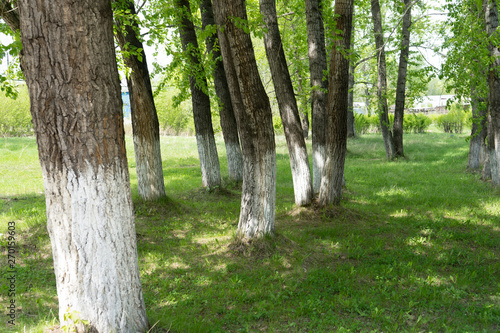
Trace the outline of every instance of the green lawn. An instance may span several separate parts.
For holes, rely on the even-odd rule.
[[[162,149],[167,199],[152,203],[143,202],[137,195],[132,139],[128,138],[129,161],[137,227],[139,256],[144,295],[150,323],[155,325],[153,332],[500,332],[500,192],[478,179],[479,175],[466,172],[468,145],[464,135],[435,133],[405,135],[407,159],[387,163],[380,135],[371,134],[349,141],[346,168],[347,187],[341,208],[324,210],[294,207],[292,181],[284,137],[277,137],[278,182],[276,216],[276,237],[244,246],[234,238],[238,222],[240,198],[239,185],[226,182],[225,188],[208,194],[202,187],[195,137],[162,137]],[[42,179],[34,138],[0,138],[0,227],[2,251],[1,276],[7,274],[7,222],[15,221],[19,247],[16,288],[17,326],[11,329],[6,326],[8,318],[3,314],[0,332],[42,332],[57,326],[57,300],[49,239],[47,234]],[[8,287],[3,278],[0,293],[1,313],[6,313]],[[222,138],[217,138],[223,176],[228,174]]]

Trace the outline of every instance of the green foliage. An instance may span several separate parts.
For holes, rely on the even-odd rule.
[[[175,91],[174,87],[169,89],[165,89],[156,96],[155,97],[155,103],[157,111],[160,129],[164,134],[175,135],[190,135],[194,133],[194,125],[192,117],[192,110],[189,102],[185,101],[178,104],[174,102],[173,97],[175,95]]]
[[[369,116],[367,116],[363,114],[354,113],[355,123],[355,129],[357,134],[359,135],[368,133],[369,130],[371,125],[369,120]]]
[[[411,113],[413,114],[408,114],[404,116],[403,123],[403,130],[407,133],[425,133],[429,127],[432,123],[432,119],[423,114],[417,114]]]
[[[0,136],[14,136],[33,135],[33,126],[31,120],[30,105],[27,87],[22,86],[16,99],[9,97],[0,94]]]
[[[472,122],[472,115],[471,111],[466,112],[461,105],[457,103],[452,103],[449,108],[449,113],[441,115],[437,117],[437,123],[438,127],[442,129],[446,133],[462,133],[464,125],[468,124],[469,126]]]

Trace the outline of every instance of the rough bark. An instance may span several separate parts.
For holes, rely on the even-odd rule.
[[[483,166],[481,179],[484,180],[488,180],[492,178],[492,174],[490,162],[490,157],[494,152],[494,148],[493,144],[489,144],[489,143],[494,142],[493,135],[491,116],[491,115],[488,111],[487,122],[487,141],[488,143],[485,148],[485,157]]]
[[[159,125],[146,58],[143,46],[137,35],[138,31],[137,21],[125,26],[120,20],[116,20],[117,30],[116,38],[123,51],[128,51],[132,48],[142,50],[140,53],[141,61],[138,54],[130,54],[124,57],[124,61],[131,71],[127,81],[127,85],[129,90],[133,133],[134,148],[136,163],[136,169],[138,185],[138,192],[143,200],[153,200],[166,196],[164,182],[161,153]],[[132,16],[136,15],[134,1],[127,1],[126,6]]]
[[[313,195],[311,173],[310,171],[307,150],[303,134],[292,82],[290,76],[280,35],[277,17],[275,0],[260,0],[260,11],[263,16],[266,29],[264,36],[264,44],[273,82],[288,149],[289,153],[295,198],[295,205],[300,206],[310,205]]]
[[[355,80],[354,75],[355,67],[351,64],[349,69],[348,92],[347,126],[347,138],[351,138],[356,136],[355,126],[354,109],[354,84]]]
[[[217,25],[224,28],[218,30],[218,36],[223,59],[239,130],[244,161],[242,195],[240,217],[238,227],[238,236],[244,238],[253,238],[274,233],[275,219],[276,173],[276,159],[274,135],[270,102],[260,78],[258,71],[250,35],[236,26],[235,19],[247,21],[245,4],[243,0],[214,0],[214,12]]]
[[[207,85],[206,78],[201,67],[200,57],[200,53],[195,30],[192,20],[189,0],[175,0],[174,3],[181,17],[179,25],[179,29],[183,51],[188,54],[191,70],[189,78],[192,100],[193,112],[197,143],[201,167],[203,187],[211,188],[216,187],[221,185],[220,167],[212,123],[211,114],[210,101],[209,97],[197,83],[197,81],[202,83],[206,88]]]
[[[328,93],[328,100],[326,112],[326,159],[323,171],[319,196],[319,206],[340,205],[342,193],[342,187],[344,180],[344,168],[346,151],[347,135],[347,121],[349,74],[349,60],[345,54],[350,47],[353,10],[353,0],[336,0],[335,5],[336,29],[341,31],[341,35],[335,34],[331,54]]]
[[[496,186],[500,186],[500,78],[499,74],[500,62],[500,49],[491,41],[489,45],[490,56],[493,60],[493,62],[490,66],[488,79],[489,89],[489,112],[491,116],[491,142],[490,139],[490,131],[488,131],[489,159],[492,183]],[[486,23],[486,28],[489,38],[493,37],[498,38],[498,13],[496,0],[488,0],[485,13]]]
[[[303,134],[304,139],[307,139],[309,135],[309,128],[310,126],[309,121],[309,117],[307,109],[304,109],[307,102],[307,98],[304,93],[304,80],[301,74],[299,67],[298,66],[295,73],[298,83],[297,94],[299,97],[300,102],[299,105],[299,113]],[[298,47],[294,47],[294,56],[299,59]]]
[[[401,47],[399,63],[398,76],[396,90],[395,111],[393,128],[394,142],[394,157],[404,157],[403,134],[403,124],[406,93],[406,82],[409,52],[410,35],[411,17],[412,0],[404,0],[404,12],[402,24],[402,32]]]
[[[394,156],[394,142],[390,126],[388,115],[387,92],[387,84],[386,63],[381,14],[379,0],[371,0],[371,5],[372,19],[374,26],[374,31],[377,53],[377,67],[378,77],[377,84],[378,106],[378,112],[385,150],[387,159],[391,160]]]
[[[19,15],[17,9],[13,9],[9,1],[5,0],[0,0],[0,16],[10,28],[11,30],[15,32],[19,30],[20,28]]]
[[[216,45],[217,40],[216,35],[212,35],[206,38],[206,43],[208,51],[216,61],[213,74],[216,94],[219,100],[219,108],[220,120],[226,151],[228,166],[229,178],[234,181],[240,182],[243,178],[243,160],[237,126],[236,120],[233,108],[229,89],[220,50]],[[209,26],[215,25],[215,22],[211,0],[201,0],[200,7],[203,29]]]
[[[328,81],[323,79],[324,73],[327,69],[324,28],[320,0],[305,0],[309,65],[310,70],[311,96],[312,149],[313,165],[313,187],[314,193],[319,193],[323,167],[325,159],[325,144],[326,140],[325,125],[326,92],[328,87]]]
[[[70,2],[61,0],[45,1],[18,0],[21,31],[24,53],[25,75],[31,102],[31,110],[44,180],[48,230],[51,240],[61,323],[65,324],[64,315],[65,311],[76,311],[81,318],[89,321],[90,329],[99,332],[145,332],[148,327],[139,274],[135,230],[124,138],[121,92],[114,50],[112,12],[109,1],[103,0]]]
[[[480,169],[481,165],[484,161],[485,150],[485,143],[487,131],[487,110],[485,100],[477,96],[474,87],[472,90],[471,103],[473,120],[468,158],[468,169],[472,171],[476,171]]]

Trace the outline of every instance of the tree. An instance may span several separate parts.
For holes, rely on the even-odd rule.
[[[353,0],[336,0],[335,5],[336,28],[334,32],[334,42],[332,47],[330,65],[328,95],[328,100],[326,112],[326,158],[321,181],[321,186],[319,196],[319,205],[323,206],[340,204],[342,192],[342,187],[344,179],[344,168],[346,151],[347,135],[347,120],[349,77],[349,66],[348,51],[350,47],[353,11]]]
[[[228,80],[233,106],[238,124],[244,162],[241,207],[238,228],[238,235],[243,238],[253,238],[274,233],[276,189],[276,158],[273,123],[269,99],[260,78],[255,58],[252,42],[249,33],[245,2],[241,0],[213,0],[215,18],[218,28],[218,37],[223,58],[224,66]]]
[[[146,57],[141,40],[139,38],[139,28],[134,4],[132,0],[119,1],[115,0],[116,39],[121,48],[124,62],[130,70],[127,80],[127,84],[130,95],[134,147],[139,195],[146,200],[151,200],[166,196],[164,183],[160,142],[159,124],[153,94]]]
[[[51,240],[59,304],[59,316],[61,323],[65,323],[64,312],[76,311],[82,319],[88,320],[91,329],[100,332],[145,332],[148,324],[140,283],[134,221],[125,148],[121,94],[113,40],[113,28],[111,2],[105,0],[68,2],[62,0],[44,1],[18,0],[20,27],[24,56],[24,71],[31,101],[31,110],[44,180],[48,229]]]
[[[411,8],[413,4],[411,0],[404,0],[404,11],[402,25],[401,49],[400,54],[398,76],[396,90],[396,95],[393,130],[394,140],[394,157],[404,157],[403,136],[403,124],[406,93],[406,84],[407,70],[409,58],[410,36],[411,16]]]
[[[225,143],[228,166],[229,178],[238,182],[243,180],[243,161],[236,120],[231,100],[231,98],[220,50],[217,45],[216,30],[206,38],[207,50],[212,56],[215,63],[213,71],[215,91],[219,100],[220,122]],[[215,22],[211,0],[201,0],[200,7],[203,29],[206,31],[215,27]]]
[[[488,79],[489,93],[488,98],[489,104],[490,126],[488,129],[488,151],[492,182],[496,187],[500,186],[500,98],[500,77],[499,73],[500,63],[500,50],[496,41],[498,38],[498,27],[499,23],[498,16],[498,9],[496,0],[484,0],[486,3],[485,17],[486,23],[486,31],[489,38],[489,43],[488,48],[490,52],[491,63],[490,64]]]
[[[314,193],[319,193],[321,181],[323,167],[325,159],[325,114],[326,102],[325,93],[328,87],[328,81],[323,79],[324,73],[327,69],[324,29],[320,0],[306,0],[306,16],[308,48],[308,54],[310,71],[311,97],[312,147],[313,169],[313,187]]]
[[[263,16],[265,25],[264,43],[274,86],[289,153],[295,197],[295,204],[299,206],[310,205],[313,195],[311,173],[309,168],[309,164],[307,150],[304,138],[294,91],[287,64],[279,30],[277,17],[275,0],[260,0],[260,11]]]
[[[200,53],[196,34],[192,20],[192,16],[190,8],[190,4],[188,0],[175,0],[174,3],[180,17],[179,24],[179,31],[184,52],[188,55],[188,60],[190,63],[191,71],[189,78],[197,143],[200,160],[203,182],[203,186],[210,188],[219,187],[221,183],[220,169],[211,116],[210,99],[205,90],[207,86],[206,78],[200,60]]]
[[[378,110],[380,125],[387,159],[391,160],[394,156],[394,142],[392,133],[389,127],[387,96],[387,78],[386,63],[385,46],[383,34],[382,21],[379,0],[371,0],[371,5],[372,19],[374,26],[375,41],[377,52],[377,61],[378,77],[377,84]]]

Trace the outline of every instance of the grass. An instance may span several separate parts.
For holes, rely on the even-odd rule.
[[[162,149],[167,199],[146,203],[137,196],[135,168],[132,143],[128,140],[129,163],[135,209],[141,277],[148,316],[154,332],[499,332],[500,327],[500,198],[498,190],[479,180],[479,175],[466,172],[468,146],[463,135],[428,133],[404,135],[407,158],[392,162],[386,162],[380,135],[367,135],[349,141],[346,168],[347,187],[342,207],[335,209],[296,208],[293,203],[293,188],[284,137],[277,137],[278,176],[276,218],[277,236],[244,245],[234,237],[238,222],[240,199],[239,186],[225,180],[225,187],[208,194],[202,187],[195,138],[162,137]],[[0,138],[0,210],[2,261],[6,261],[6,226],[8,221],[15,221],[19,247],[16,303],[18,307],[17,326],[7,328],[4,314],[0,327],[5,332],[42,332],[57,325],[57,301],[49,238],[47,234],[42,180],[34,138]],[[228,174],[223,142],[219,137],[217,141],[221,160],[222,175]],[[7,286],[2,281],[0,302],[5,313]],[[4,275],[8,269],[2,264],[0,274]]]

